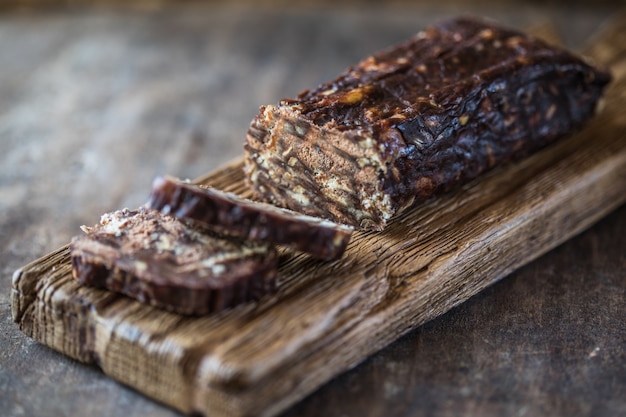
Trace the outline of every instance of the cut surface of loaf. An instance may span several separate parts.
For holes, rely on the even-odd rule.
[[[378,53],[349,68],[336,79],[278,104],[263,106],[250,125],[245,145],[247,178],[258,198],[300,212],[369,230],[382,230],[391,217],[417,201],[422,201],[472,179],[486,171],[532,153],[581,126],[593,113],[610,75],[591,66],[575,55],[517,31],[501,27],[491,22],[465,17],[442,22],[391,48]]]
[[[219,235],[199,225],[185,222],[144,207],[137,210],[124,209],[103,215],[99,224],[92,227],[85,227],[86,234],[74,238],[70,245],[73,276],[81,283],[121,293],[153,306],[184,314],[197,315],[220,311],[261,297],[274,291],[278,258],[275,248],[266,244],[249,242]]]
[[[321,219],[301,214],[264,203],[260,203],[209,187],[190,184],[170,177],[159,177],[154,180],[151,194],[147,206],[182,219],[188,219],[200,222],[219,232],[247,240],[262,241],[283,245],[295,250],[305,252],[317,258],[328,261],[340,258],[344,252],[352,234],[352,228]]]

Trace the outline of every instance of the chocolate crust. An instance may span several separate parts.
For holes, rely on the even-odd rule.
[[[575,55],[517,31],[472,18],[459,18],[443,22],[394,47],[374,55],[349,68],[335,80],[275,105],[263,106],[250,125],[245,145],[247,178],[258,197],[283,207],[369,230],[382,230],[390,218],[407,207],[464,183],[497,166],[501,166],[538,150],[577,129],[594,114],[596,104],[610,78],[609,74],[593,67]]]
[[[154,180],[152,191],[147,206],[179,218],[200,222],[219,232],[247,240],[268,242],[286,246],[294,250],[305,252],[317,258],[328,261],[340,258],[345,250],[352,234],[352,228],[270,205],[250,200],[209,187],[195,185],[166,177],[159,177]]]
[[[70,248],[73,276],[82,284],[105,289],[127,295],[149,305],[187,315],[199,315],[216,312],[244,303],[255,300],[275,290],[278,258],[276,251],[270,246],[256,243],[245,242],[218,235],[195,225],[190,225],[156,211],[143,208],[133,211],[126,209],[104,215],[100,224],[86,229],[87,233],[72,240]]]

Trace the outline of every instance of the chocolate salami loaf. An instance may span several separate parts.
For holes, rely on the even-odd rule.
[[[335,80],[275,105],[263,106],[250,125],[245,146],[247,178],[259,197],[283,207],[368,230],[382,230],[389,219],[404,208],[479,176],[483,172],[534,152],[579,127],[591,116],[610,76],[570,53],[519,32],[471,18],[461,18],[441,23],[392,48],[374,55],[349,68]]]
[[[179,218],[195,220],[204,224],[219,232],[244,239],[257,240],[284,245],[298,251],[302,251],[324,260],[333,260],[341,257],[350,239],[352,228],[298,213],[271,205],[248,200],[213,188],[194,185],[169,178],[158,177],[154,182],[148,206]]]
[[[274,291],[278,257],[274,248],[265,244],[248,242],[217,235],[201,226],[181,221],[153,210],[142,208],[136,211],[123,210],[103,215],[100,224],[86,229],[87,234],[73,238],[71,245],[71,258],[73,275],[81,283],[121,293],[137,299],[142,302],[179,313],[196,315],[219,311],[260,297]]]

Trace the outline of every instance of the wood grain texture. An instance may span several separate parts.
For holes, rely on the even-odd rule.
[[[394,220],[385,233],[356,233],[343,260],[325,264],[304,256],[284,255],[281,262],[281,277],[278,294],[255,305],[247,305],[219,315],[196,318],[185,318],[145,306],[124,297],[78,286],[70,276],[67,246],[17,271],[13,278],[13,318],[26,334],[73,358],[98,365],[108,375],[182,411],[222,415],[274,415],[307,394],[338,373],[349,368],[413,328],[445,312],[593,223],[626,201],[626,120],[621,110],[626,103],[623,52],[612,42],[624,28],[596,41],[590,53],[599,61],[610,63],[618,78],[608,92],[604,110],[580,133],[516,165],[492,173],[452,193],[417,207]],[[239,161],[202,178],[200,182],[245,195]]]

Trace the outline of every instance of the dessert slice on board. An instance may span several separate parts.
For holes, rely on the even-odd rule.
[[[92,227],[84,227],[87,234],[73,238],[70,246],[73,275],[80,283],[120,293],[135,298],[144,303],[182,314],[202,314],[220,311],[258,298],[275,290],[278,255],[272,245],[256,242],[249,242],[216,234],[203,226],[182,221],[154,210],[141,208],[133,211],[125,209],[103,215],[99,224]]]
[[[263,241],[283,245],[295,250],[304,252],[323,260],[335,260],[340,258],[345,250],[352,234],[352,228],[315,217],[305,215],[271,205],[250,200],[211,187],[196,185],[167,177],[158,177],[154,182],[148,206],[179,218],[188,219],[200,222],[221,233],[245,239]]]

